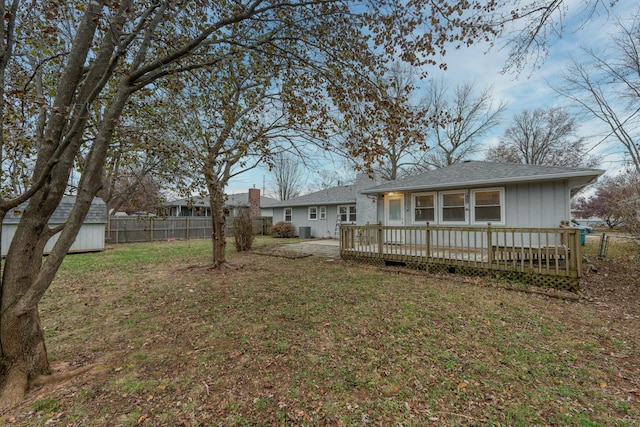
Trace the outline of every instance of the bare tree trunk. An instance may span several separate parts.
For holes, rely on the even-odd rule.
[[[37,306],[26,312],[17,312],[14,308],[2,313],[2,340],[4,368],[6,372],[1,403],[2,408],[13,405],[23,398],[28,388],[29,380],[34,379],[40,375],[50,375],[50,368],[44,338]]]
[[[3,276],[0,302],[0,360],[2,364],[4,381],[0,398],[0,409],[17,404],[25,394],[29,381],[50,372],[43,332],[38,312],[38,303],[50,285],[67,252],[73,243],[100,185],[100,178],[103,168],[107,150],[116,120],[107,120],[98,135],[89,155],[80,184],[75,204],[63,229],[51,230],[48,225],[49,220],[62,199],[63,193],[73,162],[73,154],[68,155],[59,162],[59,169],[51,176],[52,188],[45,187],[33,196],[24,212],[7,254]],[[122,110],[127,94],[125,89],[117,94],[108,112],[109,118],[118,116]],[[45,245],[56,232],[61,232],[46,261],[42,263]]]
[[[4,267],[0,311],[0,350],[4,379],[0,409],[18,403],[27,391],[29,381],[40,375],[45,375],[51,373],[42,329],[38,312],[38,304],[30,298],[34,293],[41,293],[33,286],[41,269],[44,247],[50,235],[47,222],[54,209],[46,208],[47,204],[32,200],[30,205],[37,206],[42,209],[26,208],[20,225],[17,229],[7,255]]]
[[[212,268],[221,268],[227,264],[226,255],[226,219],[224,209],[224,203],[225,199],[222,185],[217,180],[214,182],[209,182],[207,186],[208,188],[211,212],[212,228]]]
[[[107,111],[103,125],[100,129],[87,158],[84,171],[79,183],[76,201],[63,228],[52,230],[47,224],[60,203],[81,139],[80,133],[51,173],[48,185],[44,186],[32,196],[24,212],[8,251],[4,268],[0,302],[0,359],[2,363],[4,381],[0,398],[0,409],[17,404],[24,396],[30,380],[50,373],[44,337],[38,313],[38,304],[53,280],[57,271],[76,237],[95,195],[100,187],[100,179],[117,118],[121,113],[129,93],[128,86],[124,84],[117,93]],[[44,246],[56,232],[60,232],[59,238],[43,264]]]

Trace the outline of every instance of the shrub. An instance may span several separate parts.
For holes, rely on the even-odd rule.
[[[288,238],[294,237],[295,233],[295,227],[290,223],[281,221],[272,226],[270,230],[271,237]]]
[[[251,249],[255,236],[253,225],[248,210],[242,209],[239,214],[233,220],[233,227],[234,243],[237,251],[247,251]]]

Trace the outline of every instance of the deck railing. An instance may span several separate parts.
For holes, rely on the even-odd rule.
[[[487,271],[503,271],[525,275],[548,276],[542,283],[551,284],[553,278],[563,278],[555,281],[577,283],[577,279],[582,276],[579,230],[574,228],[510,228],[490,226],[480,227],[414,226],[385,226],[377,224],[369,224],[364,226],[350,225],[341,225],[341,257],[348,259],[355,259],[378,262],[397,262],[419,267],[433,265],[448,266]],[[562,285],[564,289],[572,286]]]

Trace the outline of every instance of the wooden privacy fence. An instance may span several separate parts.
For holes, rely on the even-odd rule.
[[[163,217],[141,216],[130,216],[124,217],[110,216],[106,229],[106,241],[110,243],[125,243],[164,240],[184,240],[210,238],[212,233],[211,217]],[[272,223],[272,217],[252,218],[255,234],[268,234]],[[233,236],[233,218],[227,217],[226,236]]]
[[[580,230],[573,228],[511,228],[493,227],[489,224],[485,227],[412,226],[386,226],[374,224],[365,226],[342,225],[340,231],[340,250],[342,258],[368,262],[376,264],[401,263],[414,268],[478,274],[497,272],[514,279],[522,280],[535,284],[573,291],[578,291],[578,281],[582,274],[581,261]]]

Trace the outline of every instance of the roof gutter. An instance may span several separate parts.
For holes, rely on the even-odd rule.
[[[602,170],[596,170],[599,172],[595,177],[593,173],[586,173],[581,171],[568,173],[548,175],[537,175],[512,178],[498,178],[487,180],[463,181],[434,185],[413,185],[401,187],[392,187],[367,189],[360,192],[363,194],[378,194],[393,191],[437,190],[466,187],[471,187],[504,184],[513,184],[527,182],[558,180],[582,177],[594,176],[591,180],[582,186],[588,185],[596,181],[606,171]]]
[[[279,201],[277,205],[272,205],[271,208],[297,207],[300,206],[315,206],[313,205],[319,206],[340,205],[353,204],[357,202],[354,198],[350,200],[338,201],[329,201],[331,202],[323,201],[315,201],[308,202],[308,201],[289,203],[284,203],[287,201]]]

